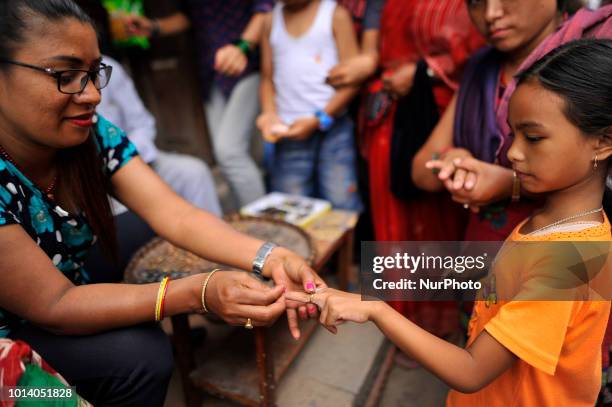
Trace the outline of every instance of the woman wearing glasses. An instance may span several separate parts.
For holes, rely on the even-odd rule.
[[[316,308],[297,308],[297,303],[284,302],[283,290],[302,288],[312,292],[324,282],[295,254],[238,233],[213,216],[191,206],[173,193],[141,159],[122,131],[94,112],[100,100],[100,90],[108,83],[113,69],[102,63],[92,22],[71,0],[0,0],[0,337],[25,340],[86,398],[97,405],[162,405],[173,363],[167,337],[151,322],[177,313],[209,311],[219,314],[229,323],[249,327],[271,323],[286,309],[293,336],[300,336],[296,317],[316,316]],[[209,273],[151,285],[93,284],[82,264],[87,252],[97,238],[111,255],[114,250],[114,230],[106,193],[114,195],[148,223],[163,238],[198,255],[245,270],[251,269],[275,280],[276,288],[270,288],[242,272]]]

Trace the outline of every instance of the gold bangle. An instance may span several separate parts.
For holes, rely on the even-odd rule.
[[[162,300],[164,297],[169,277],[167,276],[162,279],[162,280],[159,287],[157,297],[155,309],[155,321],[160,321],[162,317],[161,313],[163,312],[161,311],[162,305]]]
[[[520,192],[521,188],[520,184],[520,180],[517,175],[516,171],[513,171],[513,177],[512,198],[512,202],[518,202],[520,199]]]
[[[206,298],[205,300],[206,289],[210,279],[213,275],[215,273],[221,269],[213,269],[207,276],[202,285],[201,297],[202,313],[204,314],[209,313],[209,311],[206,306]]]

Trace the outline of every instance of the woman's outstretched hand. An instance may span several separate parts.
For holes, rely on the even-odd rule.
[[[285,295],[287,300],[299,302],[305,304],[311,303],[317,306],[320,310],[319,322],[323,325],[332,333],[337,333],[337,325],[341,324],[347,321],[362,323],[368,322],[372,318],[375,302],[362,301],[361,296],[357,294],[353,294],[330,288],[320,288],[313,294],[297,291],[287,291]]]
[[[264,266],[264,275],[272,278],[277,286],[280,285],[285,286],[287,291],[299,291],[313,293],[318,289],[325,289],[328,285],[319,277],[315,271],[310,268],[302,257],[288,250],[281,247],[276,247],[271,253]],[[295,339],[299,339],[300,335],[298,318],[304,320],[310,318],[318,318],[319,314],[316,305],[292,300],[284,297],[286,307],[289,329],[292,335]]]
[[[287,286],[279,285],[272,288],[264,284],[246,272],[220,271],[210,277],[206,290],[206,305],[208,310],[218,315],[227,323],[233,325],[245,325],[249,317],[253,326],[268,326],[275,322],[280,315],[285,311],[286,306],[283,294]]]

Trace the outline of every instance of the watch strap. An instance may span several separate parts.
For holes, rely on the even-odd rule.
[[[253,262],[252,269],[253,273],[263,278],[263,270],[266,259],[277,245],[271,242],[265,242],[258,250],[255,258]]]

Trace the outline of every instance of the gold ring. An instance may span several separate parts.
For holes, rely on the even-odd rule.
[[[313,300],[314,294],[310,293],[312,294],[309,294],[309,303],[314,303],[314,298]]]
[[[251,318],[247,318],[246,324],[243,326],[247,329],[253,329],[252,321]]]

